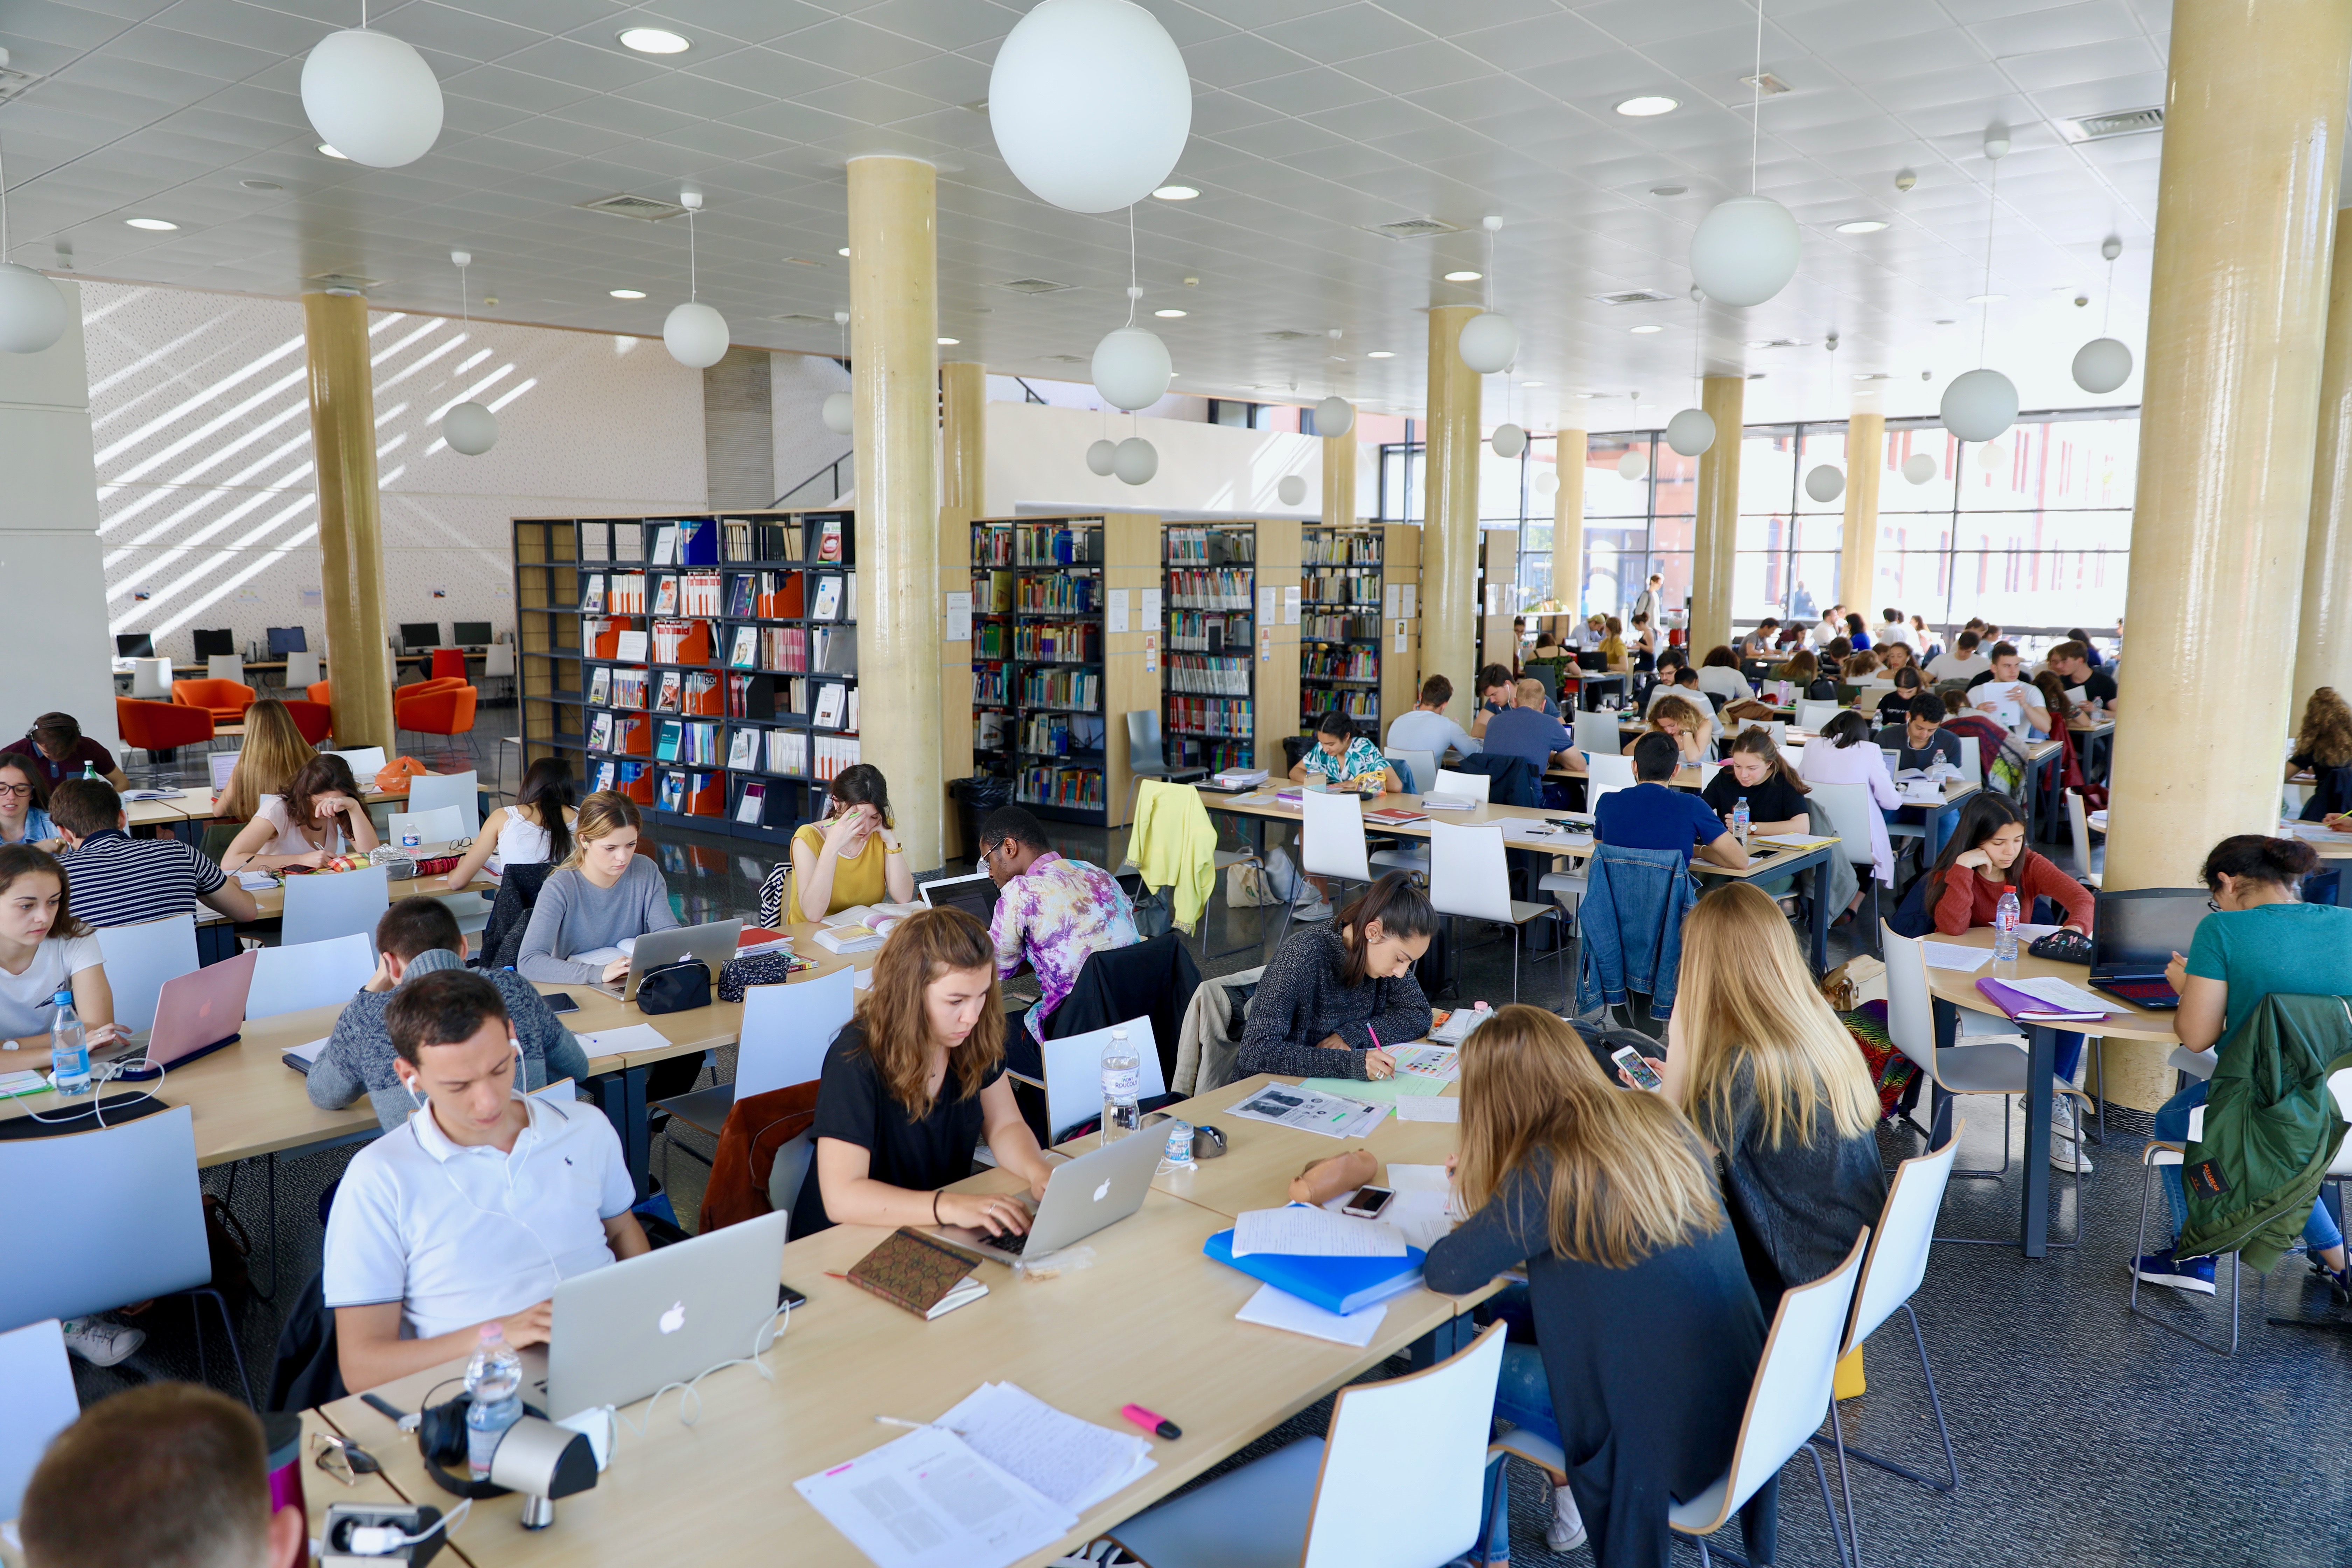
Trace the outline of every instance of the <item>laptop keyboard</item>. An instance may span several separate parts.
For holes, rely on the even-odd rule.
[[[1021,1256],[1029,1238],[1028,1233],[1005,1233],[991,1238],[987,1244],[998,1250]]]

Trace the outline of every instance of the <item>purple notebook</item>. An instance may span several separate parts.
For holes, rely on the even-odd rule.
[[[2113,1016],[2105,1010],[2077,1010],[2060,1007],[1992,978],[1979,978],[1976,983],[1977,989],[2005,1016],[2015,1021],[2043,1022],[2081,1022],[2102,1021]]]

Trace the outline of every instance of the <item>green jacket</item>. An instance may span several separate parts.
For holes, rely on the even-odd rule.
[[[2245,1266],[2266,1273],[2298,1239],[2323,1177],[2348,1129],[2326,1084],[2331,1072],[2352,1067],[2352,999],[2275,994],[2267,996],[2221,1045],[2199,1139],[2188,1143],[2182,1169],[2190,1217],[2174,1249],[2180,1258],[2239,1251]]]

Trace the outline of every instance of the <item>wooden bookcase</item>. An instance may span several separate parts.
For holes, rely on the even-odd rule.
[[[1299,731],[1311,733],[1323,712],[1339,706],[1358,721],[1360,732],[1376,738],[1386,730],[1382,679],[1383,579],[1386,542],[1381,524],[1307,525],[1301,530],[1299,659]]]
[[[1169,524],[1164,531],[1163,738],[1171,764],[1215,770],[1260,766],[1255,676],[1256,669],[1256,524]]]

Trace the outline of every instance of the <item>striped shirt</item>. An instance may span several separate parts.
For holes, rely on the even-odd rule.
[[[93,833],[60,858],[68,878],[70,909],[75,916],[93,926],[112,927],[142,923],[194,911],[198,896],[220,890],[227,879],[221,868],[194,847],[177,838],[134,839],[118,828]]]

